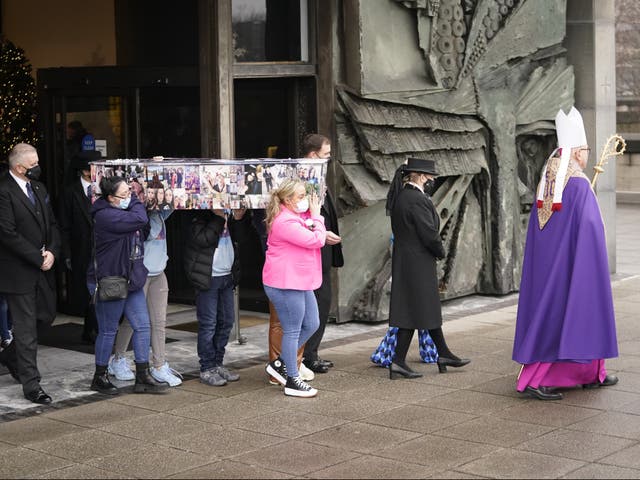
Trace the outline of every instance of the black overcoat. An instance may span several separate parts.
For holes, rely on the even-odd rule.
[[[54,255],[56,263],[60,257],[60,235],[47,190],[41,182],[31,181],[36,202],[34,206],[17,183],[9,174],[0,179],[0,293],[15,294],[27,294],[38,290],[37,318],[41,321],[50,323],[55,317],[56,306],[55,301],[56,282],[53,268],[45,272],[41,271],[43,247]],[[40,282],[40,275],[44,275],[46,282]],[[14,322],[20,321],[14,316]]]
[[[90,213],[91,201],[84,190],[80,179],[76,178],[74,182],[68,185],[63,194],[58,218],[62,235],[62,242],[63,260],[70,259],[72,268],[68,275],[69,281],[68,296],[69,314],[83,316],[90,300],[90,296],[87,287],[87,270],[92,258],[93,233],[92,218]]]
[[[392,262],[392,279],[390,313],[390,326],[408,329],[435,329],[442,325],[441,305],[439,296],[436,259],[446,256],[439,233],[439,217],[429,196],[410,184],[406,184],[399,192],[391,214],[392,231],[394,236]]]

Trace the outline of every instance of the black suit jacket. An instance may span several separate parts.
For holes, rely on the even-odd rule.
[[[31,182],[37,204],[34,206],[11,175],[6,175],[0,181],[0,273],[0,292],[11,294],[23,294],[34,292],[40,275],[43,261],[42,247],[52,252],[57,261],[60,255],[60,236],[47,191],[43,184],[35,181]],[[54,269],[50,269],[45,275],[51,294],[55,289],[55,280]]]
[[[342,267],[344,264],[344,260],[342,250],[342,243],[334,245],[325,244],[321,249],[322,269],[324,275],[328,274],[332,267]],[[338,219],[337,212],[330,193],[327,190],[321,210],[321,214],[324,218],[325,222],[325,227],[327,231],[331,231],[337,235],[339,235]]]
[[[67,301],[71,309],[70,313],[77,315],[83,315],[89,300],[89,296],[86,284],[86,277],[88,266],[92,259],[92,244],[93,226],[90,212],[91,202],[83,188],[80,179],[76,178],[74,182],[68,185],[63,193],[62,200],[58,217],[62,236],[62,255],[60,262],[70,258],[72,270],[69,274],[70,284]]]

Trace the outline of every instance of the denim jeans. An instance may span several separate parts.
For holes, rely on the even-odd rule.
[[[95,345],[95,364],[101,366],[107,366],[114,344],[120,318],[124,313],[133,328],[133,346],[135,363],[148,363],[150,346],[150,322],[146,299],[142,288],[133,292],[129,292],[128,297],[122,300],[106,301],[97,300],[95,306],[98,325],[98,334]],[[95,290],[95,285],[88,285],[90,293]]]
[[[283,332],[281,351],[281,357],[287,367],[287,375],[291,377],[298,377],[297,358],[297,351],[318,328],[319,324],[319,315],[317,301],[313,291],[292,290],[276,288],[264,285],[265,293],[274,306],[278,315]]]
[[[223,365],[225,350],[235,318],[234,309],[234,299],[232,275],[216,276],[211,278],[211,284],[208,290],[198,291],[196,297],[196,310],[198,325],[197,347],[201,372]]]
[[[10,336],[10,332],[9,332],[12,327],[12,323],[10,313],[8,307],[8,303],[4,296],[0,295],[0,340],[7,340]]]

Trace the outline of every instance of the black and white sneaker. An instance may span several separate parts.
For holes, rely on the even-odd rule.
[[[286,367],[280,356],[273,361],[267,364],[266,369],[267,374],[268,374],[279,382],[283,387],[287,382],[287,378]]]
[[[284,393],[289,396],[303,397],[307,398],[316,396],[318,392],[317,390],[309,385],[300,378],[300,376],[295,377],[287,377],[287,381],[285,386]]]

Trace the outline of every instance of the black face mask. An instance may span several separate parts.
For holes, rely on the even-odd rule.
[[[41,169],[39,165],[37,165],[31,168],[27,169],[26,168],[25,176],[31,180],[38,180],[41,174]]]
[[[426,181],[423,187],[425,194],[427,194],[431,195],[433,191],[434,185],[434,180],[432,179],[430,179]]]

